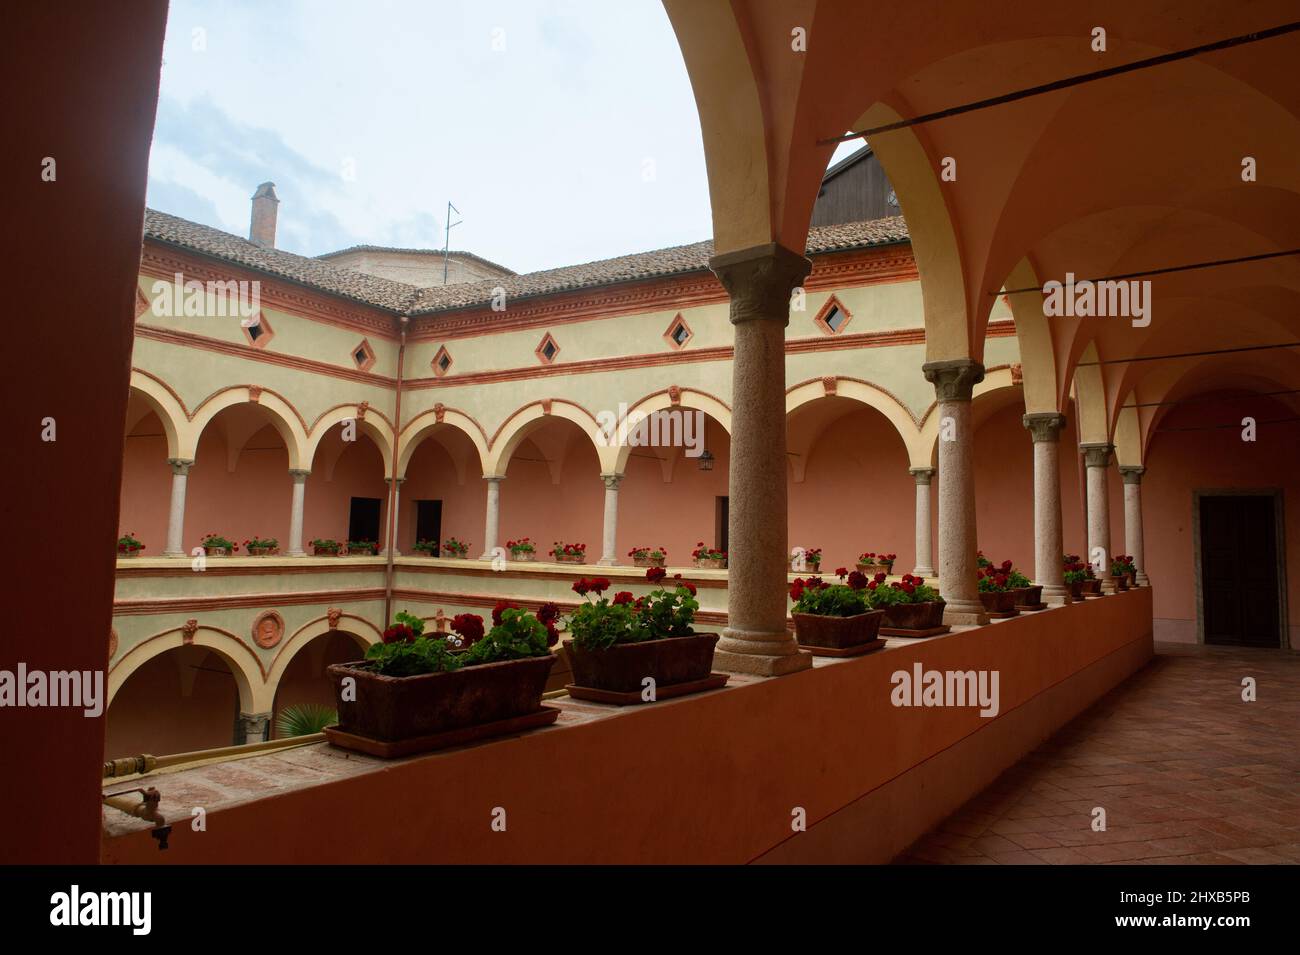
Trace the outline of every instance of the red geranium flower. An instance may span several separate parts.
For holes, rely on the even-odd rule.
[[[586,578],[582,578],[572,584],[572,590],[580,595],[585,595],[591,588],[590,586],[591,582]]]
[[[542,603],[536,615],[539,621],[545,624],[550,624],[559,618],[560,612],[558,605],[552,602]]]
[[[652,567],[647,569],[646,574],[646,580],[652,583],[657,583],[666,577],[667,573],[665,569],[661,567]]]
[[[588,580],[589,588],[599,595],[609,588],[611,584],[607,578],[599,577]]]
[[[483,618],[475,614],[464,613],[454,616],[451,622],[451,628],[463,638],[468,645],[482,638],[484,634]]]
[[[555,646],[559,640],[559,634],[554,621],[545,621],[545,625],[547,634],[547,647]]]
[[[843,580],[849,573],[848,569],[845,567],[840,567],[835,570],[836,576]]]
[[[791,600],[797,602],[801,597],[805,589],[805,581],[801,578],[796,578],[791,585],[789,593]]]
[[[631,592],[623,591],[616,593],[612,599],[612,603],[615,605],[629,604],[633,602],[633,596]]]
[[[521,609],[517,604],[504,600],[499,600],[492,611],[491,617],[494,625],[500,625],[502,621],[502,612],[506,609]]]
[[[864,573],[855,570],[847,575],[847,582],[850,587],[855,590],[861,590],[868,586],[868,579]]]
[[[697,594],[697,590],[695,586],[688,582],[684,582],[679,586],[685,587],[693,597]]]
[[[385,644],[405,642],[413,642],[416,638],[414,632],[410,626],[405,624],[394,624],[386,629],[382,635],[382,639]]]

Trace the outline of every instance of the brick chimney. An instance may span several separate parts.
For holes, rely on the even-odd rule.
[[[274,248],[275,242],[277,211],[279,202],[273,182],[264,182],[258,186],[252,198],[252,206],[249,239],[257,245],[268,248]]]

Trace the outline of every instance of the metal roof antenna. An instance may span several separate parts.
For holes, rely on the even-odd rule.
[[[459,210],[448,200],[445,230],[444,257],[444,271],[443,284],[447,285],[448,273],[449,243],[449,238],[450,228],[460,224],[464,220],[458,220],[454,223],[450,221],[450,217],[453,212],[459,215]]]

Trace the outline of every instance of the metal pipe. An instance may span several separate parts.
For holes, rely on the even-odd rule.
[[[396,503],[397,499],[397,474],[400,455],[401,405],[407,330],[409,325],[409,317],[403,314],[400,318],[400,338],[397,368],[394,416],[393,458],[389,494],[389,523],[387,556],[385,578],[385,594],[383,624],[386,628],[391,618],[391,610],[394,574],[394,559],[398,519]]]

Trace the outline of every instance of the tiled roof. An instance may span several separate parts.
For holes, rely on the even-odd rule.
[[[399,314],[425,314],[488,304],[495,288],[502,287],[510,298],[528,297],[705,270],[713,249],[712,240],[554,269],[475,282],[421,289],[273,248],[265,248],[228,233],[149,209],[145,218],[145,237],[234,263]],[[805,252],[814,255],[906,242],[910,239],[902,216],[869,221],[811,228]]]
[[[696,243],[494,280],[421,289],[412,308],[412,314],[423,314],[485,304],[491,301],[493,289],[501,287],[509,298],[528,297],[676,274],[704,271],[713,252],[713,242],[709,240]],[[810,230],[806,252],[813,255],[908,241],[909,237],[903,217],[898,216],[871,221],[816,227]]]
[[[328,260],[348,254],[366,252],[412,254],[425,255],[441,258],[445,255],[479,262],[493,269],[512,275],[517,274],[510,269],[470,252],[454,250],[447,251],[434,249],[419,248],[386,247],[367,244],[360,244],[317,256],[320,260]]]
[[[147,208],[145,218],[145,237],[235,263],[267,274],[284,278],[329,293],[394,312],[403,312],[411,305],[418,290],[413,286],[358,272],[278,249],[264,247],[226,232]]]

